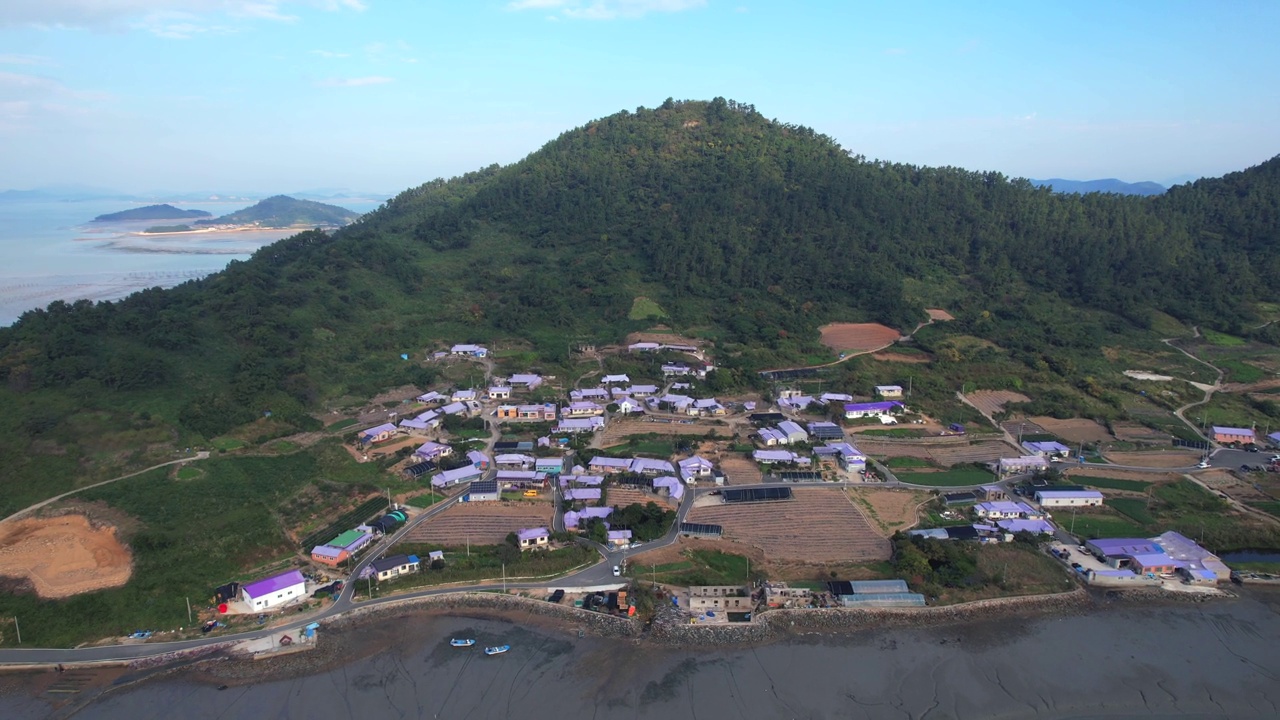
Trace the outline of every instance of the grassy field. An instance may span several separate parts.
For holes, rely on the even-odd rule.
[[[977,568],[979,573],[988,579],[985,584],[971,588],[945,588],[937,596],[937,601],[929,604],[951,604],[989,598],[1014,595],[1045,594],[1069,590],[1072,586],[1061,564],[1034,548],[1017,543],[982,546],[977,554]]]
[[[193,466],[187,465],[179,468],[176,472],[176,478],[179,480],[192,480],[198,478],[204,474],[203,470]]]
[[[336,431],[357,425],[360,422],[354,418],[347,418],[349,419],[340,420],[325,427],[325,430],[330,431]]]
[[[973,467],[957,467],[946,471],[925,473],[919,472],[905,472],[895,473],[899,480],[905,483],[935,487],[954,486],[974,486],[986,483],[993,482],[993,476],[990,471]]]
[[[242,439],[227,437],[219,437],[211,440],[210,443],[215,449],[222,451],[231,451],[245,447],[248,443]]]
[[[1148,509],[1146,500],[1135,498],[1112,498],[1104,501],[1106,505],[1127,517],[1144,526],[1149,526],[1155,524],[1155,518]]]
[[[1126,480],[1102,477],[1080,476],[1071,476],[1070,480],[1080,485],[1104,489],[1110,489],[1134,492],[1145,492],[1152,484],[1144,481]]]
[[[933,467],[932,463],[926,459],[913,457],[893,457],[885,460],[883,464],[890,468],[918,468]]]
[[[644,579],[656,576],[657,582],[678,585],[727,585],[746,584],[748,580],[749,559],[738,555],[706,550],[690,550],[683,553],[687,561],[659,565],[655,567],[638,564],[629,566],[627,575]],[[750,578],[759,578],[763,576],[754,568],[750,570]]]
[[[403,543],[395,546],[394,552],[417,555],[425,561],[430,551],[443,550],[445,557],[445,567],[436,571],[425,567],[420,573],[374,584],[374,597],[411,588],[491,579],[499,581],[505,571],[507,579],[555,576],[599,560],[599,555],[594,551],[575,544],[555,550],[520,553],[516,562],[503,564],[498,546],[472,546],[468,548],[428,544]]]
[[[1226,380],[1230,382],[1251,383],[1259,381],[1266,377],[1267,373],[1261,369],[1240,360],[1232,359],[1218,359],[1213,362],[1226,372]]]
[[[880,437],[903,438],[911,438],[924,437],[930,435],[928,431],[916,428],[879,428],[875,429],[867,430],[857,434]]]
[[[418,508],[428,508],[446,498],[440,493],[428,493],[413,496],[408,498],[405,502],[410,506]]]
[[[1076,514],[1074,520],[1069,516],[1061,513],[1055,515],[1055,521],[1063,527],[1074,531],[1075,535],[1085,539],[1124,537],[1142,537],[1147,534],[1146,529],[1113,511],[1093,511]]]
[[[666,312],[655,302],[648,297],[640,296],[634,299],[633,304],[628,314],[628,319],[633,320],[660,319],[668,317]]]
[[[1246,344],[1245,340],[1241,338],[1202,327],[1202,334],[1206,341],[1214,345],[1225,347],[1231,347],[1242,346]]]
[[[1280,502],[1256,502],[1249,505],[1276,517],[1280,517]]]

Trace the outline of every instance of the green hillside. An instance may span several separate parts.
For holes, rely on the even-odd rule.
[[[995,174],[865,160],[814,130],[765,118],[748,106],[717,99],[619,113],[571,130],[519,162],[415,187],[335,233],[302,232],[204,279],[110,303],[55,303],[0,332],[0,457],[4,462],[0,511],[162,457],[271,415],[271,428],[240,433],[249,441],[321,425],[309,414],[334,397],[371,397],[393,385],[430,382],[439,370],[418,361],[426,350],[454,342],[504,342],[548,370],[572,370],[572,342],[611,343],[655,321],[716,341],[715,390],[758,383],[757,370],[832,357],[817,341],[817,327],[830,321],[875,321],[908,331],[925,319],[924,307],[944,306],[958,319],[919,332],[914,348],[931,362],[902,368],[921,400],[948,409],[958,387],[1036,387],[1039,408],[1108,418],[1125,416],[1136,391],[1120,377],[1114,348],[1171,354],[1152,325],[1196,324],[1273,345],[1280,330],[1254,320],[1258,303],[1275,303],[1280,280],[1280,158],[1223,178],[1176,187],[1158,198],[1058,194]],[[321,217],[278,214],[276,198],[214,222],[318,223]],[[859,359],[836,368],[833,383],[870,389],[873,367]]]
[[[307,200],[301,200],[286,196],[279,195],[267,198],[247,208],[216,218],[198,221],[197,224],[212,225],[258,225],[264,227],[323,226],[343,226],[358,218],[360,214],[338,206]]]
[[[149,220],[164,220],[198,218],[209,218],[211,213],[201,210],[183,210],[168,204],[160,204],[136,208],[108,214],[100,215],[94,218],[93,222],[115,222]]]

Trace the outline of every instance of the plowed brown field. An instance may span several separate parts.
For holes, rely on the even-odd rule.
[[[554,510],[550,502],[495,502],[459,503],[417,526],[408,534],[406,541],[460,546],[468,542],[475,545],[490,545],[502,543],[508,534],[523,528],[550,527]]]
[[[819,328],[822,343],[838,352],[875,350],[887,346],[900,338],[900,333],[893,329],[877,323],[832,323]]]

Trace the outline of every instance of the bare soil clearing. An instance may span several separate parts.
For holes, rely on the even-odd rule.
[[[895,531],[904,530],[915,525],[918,519],[917,506],[929,499],[930,493],[910,490],[866,489],[855,488],[849,491],[854,500],[863,503],[865,512],[883,537],[890,537]]]
[[[652,332],[636,332],[628,335],[625,340],[628,345],[643,342],[652,342],[671,345],[686,345],[701,348],[705,345],[705,341],[682,336],[674,333]],[[658,326],[655,330],[662,327]]]
[[[1198,452],[1109,452],[1104,455],[1109,461],[1116,464],[1143,467],[1182,468],[1195,466],[1202,458]]]
[[[460,546],[469,542],[474,545],[492,545],[502,543],[508,534],[523,528],[550,527],[554,509],[549,501],[518,501],[514,502],[493,502],[459,503],[414,528],[407,536],[406,541]]]
[[[1092,420],[1079,418],[1067,419],[1060,419],[1049,417],[1031,417],[1030,419],[1049,432],[1071,443],[1108,442],[1114,439],[1106,427]]]
[[[838,352],[861,352],[879,349],[897,341],[901,336],[898,331],[877,323],[832,323],[819,328],[822,343]]]
[[[759,484],[764,480],[759,466],[753,461],[735,454],[727,456],[720,460],[720,467],[725,476],[728,485],[744,485]]]
[[[1113,423],[1112,426],[1117,440],[1129,442],[1145,442],[1165,444],[1169,444],[1173,436],[1168,433],[1134,423]]]
[[[929,315],[930,319],[936,322],[947,321],[953,321],[955,318],[948,312],[942,309],[936,308],[928,308],[925,312]]]
[[[79,594],[125,585],[132,573],[132,559],[127,547],[117,538],[114,527],[104,525],[94,526],[84,515],[69,514],[54,517],[30,519],[0,525],[0,575],[28,581],[40,597],[49,599],[64,598]]]
[[[923,355],[905,354],[886,352],[876,353],[871,355],[873,360],[884,362],[892,362],[912,364],[927,364],[933,359],[929,356]]]
[[[1020,393],[1002,390],[979,390],[967,395],[966,399],[986,415],[993,416],[1002,411],[1007,404],[1014,403],[1029,402],[1030,398]]]
[[[760,548],[768,560],[810,563],[859,562],[889,559],[891,551],[890,544],[876,531],[853,501],[837,488],[797,488],[793,489],[794,499],[790,501],[733,504],[696,508],[689,513],[687,522],[720,524],[726,539]]]

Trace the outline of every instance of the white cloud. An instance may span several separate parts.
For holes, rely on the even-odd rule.
[[[26,54],[0,54],[0,64],[15,65],[52,65],[51,59],[43,56]]]
[[[393,82],[393,79],[385,76],[365,76],[367,77],[345,78],[329,78],[318,82],[317,85],[321,87],[357,87],[386,84]]]
[[[507,7],[512,11],[531,10],[556,10],[565,17],[590,20],[632,19],[642,17],[651,13],[675,13],[706,6],[706,0],[512,0]]]
[[[375,62],[392,62],[415,63],[419,61],[411,55],[413,47],[401,39],[393,42],[373,42],[364,46],[364,50],[369,60]]]
[[[299,17],[287,9],[310,7],[326,11],[363,11],[368,6],[361,0],[36,0],[11,0],[0,4],[0,27],[19,26],[86,28],[101,30],[140,29],[165,37],[183,38],[204,32],[224,30],[227,23],[237,21],[251,21],[294,22]]]
[[[93,115],[112,96],[100,92],[77,90],[66,86],[56,79],[44,76],[0,71],[0,130],[8,132],[24,129],[46,127],[51,123],[61,119],[83,117]]]

